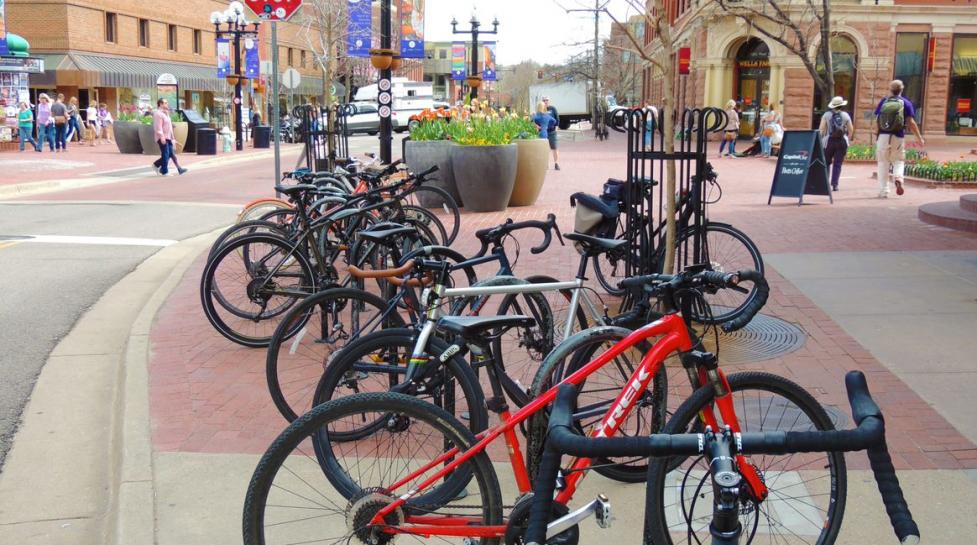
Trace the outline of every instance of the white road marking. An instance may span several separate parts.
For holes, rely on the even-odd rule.
[[[177,243],[177,240],[140,238],[116,237],[80,236],[44,235],[22,235],[30,238],[22,238],[18,235],[17,241],[28,243],[46,243],[69,244],[98,245],[141,246],[164,247]]]

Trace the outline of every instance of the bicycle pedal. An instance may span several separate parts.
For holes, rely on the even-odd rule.
[[[610,527],[612,522],[611,505],[608,498],[602,494],[599,494],[595,500],[595,515],[598,526],[605,529]]]

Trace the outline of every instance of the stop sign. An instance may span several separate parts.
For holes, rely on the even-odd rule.
[[[302,4],[302,0],[244,0],[244,2],[260,19],[275,21],[286,21],[299,10]]]

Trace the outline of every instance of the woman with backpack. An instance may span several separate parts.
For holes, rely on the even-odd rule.
[[[876,145],[877,173],[880,185],[879,198],[888,198],[889,167],[892,166],[892,176],[896,189],[896,195],[904,194],[903,183],[905,160],[905,147],[904,143],[905,129],[908,126],[915,136],[920,145],[926,145],[915,119],[915,111],[913,103],[903,96],[904,85],[901,80],[893,80],[890,84],[890,95],[880,101],[875,111],[878,132]]]
[[[854,137],[854,126],[850,115],[842,109],[848,102],[843,97],[837,96],[830,101],[827,111],[822,116],[819,129],[825,154],[827,168],[830,172],[831,187],[833,191],[838,191],[838,187],[842,165],[846,156],[850,142]]]

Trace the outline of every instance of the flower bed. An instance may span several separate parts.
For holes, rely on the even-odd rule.
[[[977,182],[977,162],[971,161],[949,161],[941,162],[926,159],[906,165],[905,175],[940,182],[959,182],[972,183]]]
[[[846,156],[846,161],[863,162],[872,162],[876,161],[875,152],[875,146],[867,144],[853,144],[849,146]],[[928,156],[926,151],[918,148],[908,148],[906,151],[906,164],[927,160]]]

